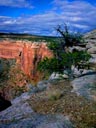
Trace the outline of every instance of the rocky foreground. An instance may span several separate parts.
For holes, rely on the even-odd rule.
[[[11,101],[12,105],[8,108],[0,113],[0,128],[27,128],[78,128],[95,128],[96,126],[96,89],[95,91],[96,85],[96,74],[92,74],[94,75],[87,75],[76,79],[72,81],[59,80],[53,80],[43,81],[38,83],[37,87],[35,87],[31,85],[29,85],[30,89],[30,91],[22,94],[20,97],[18,97]]]

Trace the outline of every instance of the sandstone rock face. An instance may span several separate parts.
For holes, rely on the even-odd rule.
[[[30,42],[18,41],[9,41],[11,40],[7,41],[0,42],[0,58],[13,59],[15,58],[16,59],[16,63],[18,63],[23,71],[24,71],[24,73],[34,79],[34,77],[38,77],[38,74],[36,69],[37,67],[38,62],[44,58],[45,57],[50,57],[52,56],[52,52],[47,48],[46,43],[42,42],[43,43],[34,43]]]

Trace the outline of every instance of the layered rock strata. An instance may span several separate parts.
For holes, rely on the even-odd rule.
[[[42,43],[29,42],[21,41],[9,41],[11,40],[7,41],[0,42],[0,58],[11,59],[16,59],[16,63],[20,65],[21,69],[25,72],[24,73],[34,79],[35,76],[37,75],[38,78],[38,74],[36,69],[37,67],[38,61],[39,63],[41,59],[42,60],[45,57],[50,57],[52,56],[52,52],[47,48],[46,43],[42,42]]]

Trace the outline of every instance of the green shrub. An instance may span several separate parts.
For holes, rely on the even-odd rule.
[[[79,33],[79,35],[75,33],[72,33],[72,34],[69,32],[67,27],[65,25],[65,30],[62,30],[59,25],[59,28],[58,26],[57,30],[61,35],[60,39],[58,41],[54,42],[52,42],[48,43],[48,48],[53,51],[54,57],[52,58],[45,58],[40,62],[39,62],[38,66],[38,70],[43,71],[41,72],[46,72],[46,71],[50,73],[50,74],[54,72],[59,73],[63,73],[65,69],[66,70],[68,71],[69,76],[72,75],[72,71],[71,69],[72,65],[77,66],[78,66],[79,69],[81,65],[84,69],[84,67],[89,66],[88,63],[88,59],[89,61],[90,55],[85,51],[78,51],[76,50],[72,52],[68,51],[68,48],[73,46],[74,45],[82,43],[84,43],[84,41],[81,35]]]

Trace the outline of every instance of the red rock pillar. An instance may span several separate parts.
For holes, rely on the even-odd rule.
[[[22,59],[22,66],[23,70],[26,75],[29,75],[28,64],[29,63],[28,60],[28,46],[25,42],[24,44],[23,52]]]

